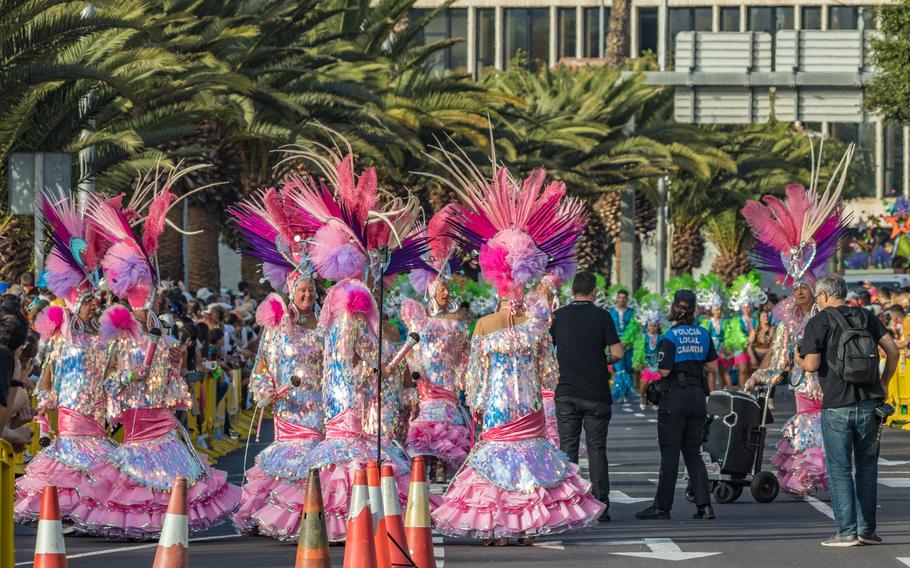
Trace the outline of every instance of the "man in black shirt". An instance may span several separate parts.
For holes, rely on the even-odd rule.
[[[577,464],[581,431],[584,426],[588,453],[593,495],[608,507],[601,517],[601,521],[609,521],[609,481],[606,445],[612,400],[609,379],[608,364],[622,358],[623,350],[612,319],[606,311],[594,305],[596,278],[589,272],[578,272],[572,284],[574,299],[572,303],[555,311],[551,331],[556,348],[560,376],[555,395],[555,400],[560,446],[572,462]]]
[[[822,546],[839,547],[881,543],[876,531],[878,446],[877,439],[881,421],[875,410],[886,400],[888,383],[897,366],[899,351],[893,339],[888,336],[882,322],[865,308],[851,308],[845,305],[846,282],[838,276],[828,276],[818,281],[816,288],[816,302],[822,310],[807,323],[795,360],[806,372],[817,372],[823,395],[821,426],[833,509],[839,533],[822,542]],[[880,377],[874,372],[865,380],[865,372],[858,377],[838,359],[845,324],[864,330],[886,354],[884,370]],[[871,357],[877,355],[875,347],[869,346],[870,353],[861,355]]]

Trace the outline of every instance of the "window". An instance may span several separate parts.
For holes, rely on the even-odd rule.
[[[794,25],[794,15],[792,7],[749,7],[749,14],[748,29],[752,31],[767,32],[773,35],[780,30],[786,30],[793,29]]]
[[[829,22],[828,27],[832,30],[853,30],[858,29],[859,17],[859,9],[855,6],[829,6]]]
[[[860,7],[862,27],[865,30],[877,30],[876,14],[877,16],[876,8],[871,6]]]
[[[577,13],[576,8],[559,8],[557,14],[557,31],[558,35],[557,46],[557,60],[576,57],[576,33]]]
[[[504,34],[506,59],[511,60],[520,54],[525,58],[528,68],[533,71],[548,64],[549,54],[549,10],[545,8],[510,8],[505,10],[504,18],[505,22]]]
[[[584,9],[584,21],[583,50],[584,57],[593,58],[600,57],[600,45],[597,37],[601,36],[600,19],[600,7],[588,7]],[[604,45],[604,49],[609,26],[610,16],[610,8],[605,6],[602,39]]]
[[[884,192],[886,197],[892,197],[903,194],[906,188],[903,187],[903,155],[904,133],[902,125],[886,125],[884,135],[884,152],[885,162],[884,166],[885,180]]]
[[[678,33],[685,31],[711,31],[712,27],[712,19],[711,8],[708,7],[700,8],[671,8],[669,11],[669,33],[670,43],[669,48],[671,53],[675,53],[676,38]]]
[[[436,14],[426,25],[415,40],[420,45],[426,45],[452,38],[461,38],[463,42],[433,53],[427,61],[427,65],[431,71],[441,72],[447,69],[455,69],[464,70],[467,66],[467,47],[464,41],[467,35],[467,9],[446,9]],[[431,10],[420,9],[411,11],[411,19],[417,19],[422,18],[429,14]]]
[[[494,67],[496,63],[495,60],[495,11],[491,8],[476,9],[476,53],[477,61],[476,68],[478,72],[486,68]]]
[[[821,17],[821,12],[822,8],[818,6],[812,7],[801,7],[801,20],[800,29],[807,30],[821,30],[822,26]]]
[[[849,171],[850,178],[845,186],[852,189],[846,197],[850,198],[859,197],[875,197],[875,124],[871,123],[829,123],[829,129],[830,135],[846,144],[852,142],[856,142],[856,151],[854,162]]]
[[[638,8],[638,50],[639,54],[643,54],[647,51],[657,52],[658,36],[657,8]]]
[[[740,32],[740,11],[739,7],[722,7],[720,10],[720,31],[727,32]]]

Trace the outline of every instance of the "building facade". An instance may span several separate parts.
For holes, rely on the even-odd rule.
[[[801,123],[805,128],[857,143],[859,164],[853,195],[870,199],[910,194],[910,127],[885,123],[863,109],[863,86],[874,74],[869,45],[877,27],[876,1],[800,1],[668,0],[662,7],[659,0],[631,0],[629,56],[634,58],[667,49],[667,71],[649,73],[648,82],[675,87],[676,119],[682,122],[731,123],[762,122],[773,113],[776,118]],[[435,16],[425,30],[424,42],[457,37],[466,40],[448,49],[431,63],[439,70],[460,70],[478,77],[488,68],[502,69],[518,61],[534,70],[568,60],[600,58],[610,15],[611,2],[594,0],[459,0]],[[439,5],[438,0],[418,0],[414,17]]]

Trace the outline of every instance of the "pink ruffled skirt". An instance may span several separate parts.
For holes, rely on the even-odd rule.
[[[640,374],[642,382],[649,383],[655,381],[660,380],[660,374],[647,368],[643,368]]]
[[[796,414],[789,419],[782,429],[783,436],[777,446],[777,453],[771,461],[772,465],[776,468],[781,490],[792,495],[801,496],[814,495],[819,487],[827,489],[828,483],[819,409],[811,409]],[[798,395],[798,407],[809,404]]]
[[[153,437],[145,438],[140,441],[126,441],[111,452],[108,461],[94,466],[89,473],[92,479],[89,490],[82,494],[83,498],[70,515],[77,532],[119,539],[153,540],[159,537],[170,496],[173,480],[180,475],[188,479],[188,515],[190,532],[200,532],[225,521],[238,505],[241,493],[240,488],[227,482],[226,472],[212,468],[196,454],[195,450],[183,440],[175,428]],[[166,430],[166,422],[159,431]]]
[[[77,436],[60,435],[51,445],[40,452],[26,467],[25,475],[16,481],[16,501],[14,509],[14,517],[17,522],[25,524],[37,524],[44,487],[52,484],[57,486],[61,517],[65,524],[71,524],[71,514],[83,500],[83,495],[92,493],[90,470],[100,464],[106,463],[115,446],[107,437]]]
[[[420,412],[417,418],[410,423],[406,443],[407,452],[412,456],[419,455],[438,457],[444,461],[450,474],[454,474],[462,465],[471,447],[471,435],[462,412],[455,404],[446,400],[433,399],[429,400],[421,399],[420,404]]]

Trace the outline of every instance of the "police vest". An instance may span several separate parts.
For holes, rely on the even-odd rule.
[[[664,338],[669,340],[675,346],[675,354],[674,359],[675,363],[686,362],[702,362],[706,360],[708,355],[711,338],[709,332],[700,326],[688,325],[682,325],[671,328],[664,334]]]

